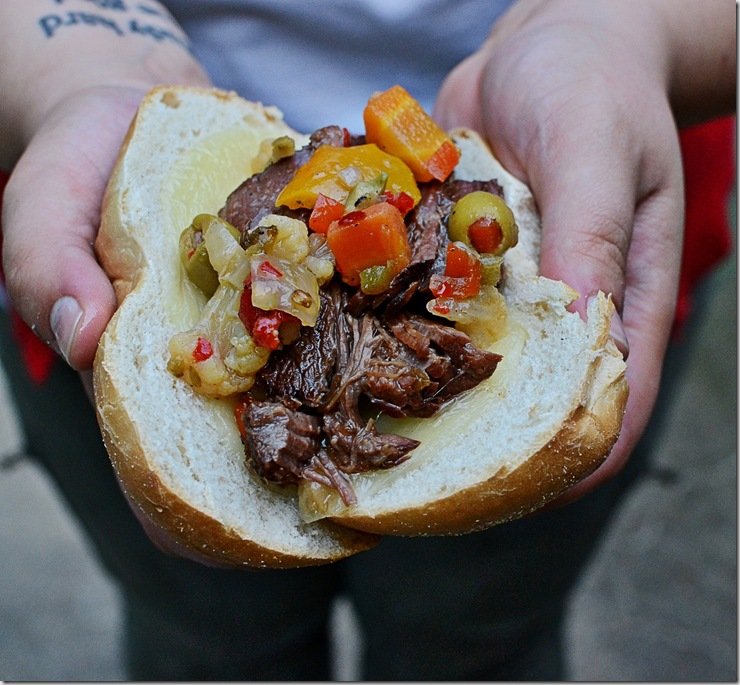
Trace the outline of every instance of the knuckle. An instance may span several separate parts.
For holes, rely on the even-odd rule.
[[[615,215],[613,212],[585,212],[584,216],[590,217],[560,235],[559,244],[555,245],[561,263],[570,265],[567,269],[575,274],[580,286],[586,290],[593,292],[600,290],[611,294],[619,312],[622,307],[622,299],[632,228],[631,217]]]
[[[591,223],[579,237],[575,250],[580,256],[598,264],[610,273],[617,272],[624,273],[631,226],[625,221],[612,216],[600,216]]]

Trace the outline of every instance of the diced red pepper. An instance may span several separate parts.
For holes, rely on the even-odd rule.
[[[408,194],[402,191],[397,193],[394,193],[386,190],[383,194],[383,200],[395,207],[405,216],[415,205],[414,199]]]
[[[281,278],[284,274],[277,268],[272,264],[266,260],[259,265],[259,270],[262,274],[276,278]]]
[[[445,269],[444,275],[434,274],[430,280],[430,289],[433,295],[437,298],[468,299],[477,295],[480,291],[482,276],[482,266],[479,259],[464,244],[453,242],[448,245]]]
[[[201,362],[210,358],[213,354],[213,349],[209,340],[199,336],[192,354],[193,358],[196,362]]]
[[[446,301],[439,299],[438,301],[437,299],[433,308],[434,311],[441,315],[446,315],[450,313],[450,308],[446,302]]]
[[[266,316],[258,318],[252,330],[252,337],[257,345],[272,350],[277,350],[281,345],[279,335],[279,319]]]
[[[254,324],[251,333],[255,343],[260,346],[272,350],[277,350],[282,346],[283,342],[281,334],[281,327],[289,323],[293,328],[296,322],[300,328],[300,320],[288,313],[278,310],[272,310],[268,312],[263,312],[260,311]]]
[[[252,303],[252,292],[251,279],[248,278],[245,284],[240,298],[239,317],[247,330],[250,334],[258,315],[258,310]]]
[[[331,222],[335,221],[341,218],[345,210],[343,203],[319,192],[308,222],[308,225],[314,232],[322,234],[326,233]]]
[[[489,217],[484,217],[477,220],[470,225],[468,229],[468,235],[473,246],[479,253],[495,253],[499,247],[503,239],[503,232],[500,225],[496,220]]]
[[[481,265],[480,261],[476,255],[462,243],[458,242],[450,242],[447,247],[445,270],[445,275],[452,277],[462,277],[476,279],[481,275]]]
[[[298,318],[286,312],[278,310],[265,311],[254,306],[251,301],[252,295],[251,283],[248,278],[240,299],[239,317],[256,344],[271,350],[279,349],[283,344],[291,341],[300,329],[301,322]]]
[[[476,283],[473,279],[462,277],[458,278],[446,276],[442,276],[435,274],[430,279],[430,289],[436,298],[444,299],[449,298],[459,300],[464,299],[468,299],[477,295],[480,290],[480,283]]]

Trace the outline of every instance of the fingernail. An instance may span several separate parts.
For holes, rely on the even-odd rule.
[[[626,360],[629,354],[629,345],[624,327],[619,314],[615,312],[611,318],[610,327],[610,336],[614,341],[616,346]]]
[[[59,352],[68,363],[69,356],[77,335],[78,329],[83,317],[83,312],[77,300],[70,296],[63,296],[53,304],[50,316],[50,324]]]

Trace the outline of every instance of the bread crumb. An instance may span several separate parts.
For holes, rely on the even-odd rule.
[[[170,107],[176,109],[180,106],[181,102],[177,95],[171,91],[165,91],[162,96],[161,101],[165,106]]]

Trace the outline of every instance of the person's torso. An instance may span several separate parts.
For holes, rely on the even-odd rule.
[[[168,0],[164,2],[191,38],[194,51],[217,86],[232,89],[247,98],[278,106],[285,114],[288,124],[306,132],[332,122],[355,131],[362,131],[361,112],[370,94],[399,82],[430,110],[442,81],[452,68],[482,44],[496,19],[510,5],[510,0]]]

